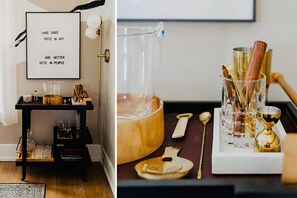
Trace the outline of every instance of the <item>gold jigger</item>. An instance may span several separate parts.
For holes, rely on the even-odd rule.
[[[256,151],[261,152],[279,152],[281,151],[280,140],[276,133],[272,130],[273,125],[277,123],[280,118],[281,114],[281,110],[278,108],[271,106],[265,106],[257,109],[257,117],[261,124],[263,124],[264,128],[264,129],[259,132],[256,136],[255,143],[255,147]]]
[[[239,47],[233,49],[233,63],[235,71],[237,74],[239,79],[242,80],[243,80],[246,75],[246,72],[248,68],[250,59],[251,58],[252,48],[246,47]],[[270,83],[271,66],[272,58],[272,49],[267,49],[264,56],[260,72],[266,75],[266,101],[268,98],[268,90]]]

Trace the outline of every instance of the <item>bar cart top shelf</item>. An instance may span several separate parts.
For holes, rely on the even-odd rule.
[[[63,96],[62,101],[66,101],[66,103],[62,103],[61,105],[48,105],[42,104],[42,97],[38,97],[38,101],[24,102],[22,95],[18,100],[15,106],[15,109],[25,109],[44,110],[83,110],[81,109],[88,110],[93,110],[94,108],[93,104],[91,101],[87,101],[86,105],[72,105],[71,101],[71,97],[64,97]]]

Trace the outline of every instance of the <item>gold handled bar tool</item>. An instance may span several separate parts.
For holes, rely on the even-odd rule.
[[[202,179],[202,165],[204,149],[205,139],[206,131],[205,133],[206,127],[206,125],[211,118],[212,116],[210,112],[204,112],[199,115],[199,119],[203,124],[204,125],[203,128],[203,132],[202,143],[200,156],[198,172],[197,177],[197,179]]]
[[[182,113],[184,114],[179,114],[175,117],[179,120],[178,121],[174,131],[172,135],[172,138],[180,138],[184,136],[185,134],[186,129],[188,121],[193,115],[192,113]]]

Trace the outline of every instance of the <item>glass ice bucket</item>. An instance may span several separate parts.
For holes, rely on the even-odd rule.
[[[61,94],[62,82],[58,81],[47,81],[42,83],[43,85],[43,104],[50,105],[61,105],[62,103],[62,98]]]
[[[161,41],[164,36],[164,27],[162,21],[155,27],[124,27],[119,26],[117,29],[117,106],[117,118],[118,122],[130,120],[145,116],[151,113],[152,106],[155,96],[155,89],[156,79],[158,75],[158,70],[160,62],[160,53]]]

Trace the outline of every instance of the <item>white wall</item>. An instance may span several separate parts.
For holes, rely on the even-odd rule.
[[[277,72],[282,72],[290,85],[297,91],[297,25],[296,21],[297,15],[296,9],[297,5],[297,1],[291,0],[258,0],[256,3],[256,22],[250,23],[238,22],[201,22],[195,21],[181,22],[165,21],[165,35],[163,52],[162,57],[162,65],[160,69],[160,77],[157,95],[164,100],[177,101],[187,100],[190,101],[219,101],[221,98],[221,91],[219,78],[222,64],[228,63],[232,62],[232,48],[242,46],[252,46],[255,40],[259,39],[267,42],[269,48],[273,48],[272,71]],[[270,87],[269,100],[290,100],[278,85],[273,85]],[[156,25],[158,22],[120,22],[119,25]]]
[[[100,125],[99,128],[100,138],[102,141],[103,152],[103,156],[102,163],[104,168],[111,187],[113,192],[115,193],[115,128],[115,67],[115,55],[115,19],[114,14],[115,2],[114,0],[106,1],[105,12],[108,13],[103,20],[102,32],[102,44],[100,49],[100,53],[103,54],[106,48],[110,50],[110,62],[106,63],[103,58],[99,61],[101,62],[100,67],[101,72],[100,76],[101,80],[100,79],[99,102],[99,107],[100,111],[99,116],[99,121]]]
[[[95,110],[87,112],[87,124],[90,129],[91,134],[93,138],[93,143],[98,144],[100,143],[98,129],[98,104],[99,92],[98,94],[99,86],[99,62],[97,56],[99,49],[99,40],[95,41],[91,40],[84,36],[84,32],[87,26],[86,19],[92,14],[99,13],[101,8],[97,8],[90,10],[81,11],[82,20],[81,25],[81,80],[64,80],[61,96],[71,96],[73,92],[73,88],[75,84],[82,84],[93,100]],[[75,121],[75,111],[33,111],[32,114],[31,127],[33,131],[33,138],[39,142],[52,142],[52,127],[56,124],[58,120],[67,119]],[[25,94],[32,94],[34,90],[38,90],[42,96],[42,80],[26,80],[26,43],[25,41],[19,45],[17,49],[17,95],[19,96]],[[26,0],[18,0],[16,8],[17,25],[16,29],[15,36],[26,28],[25,21],[25,12],[43,12],[49,10],[48,5],[52,3],[39,0],[29,0],[35,3],[32,3]],[[0,123],[0,144],[15,144],[21,135],[21,125],[22,121],[21,116],[21,111],[19,111],[19,124],[4,127]],[[88,0],[82,0],[76,1],[72,0],[64,4],[55,4],[56,11],[68,11],[80,3],[86,2]]]
[[[89,10],[85,10],[81,11],[81,80],[64,80],[62,94],[62,96],[71,96],[73,88],[75,84],[82,84],[92,99],[94,106],[94,111],[87,111],[87,124],[90,129],[94,145],[89,146],[95,148],[102,145],[104,153],[102,162],[113,192],[115,188],[114,168],[115,170],[114,149],[114,125],[115,99],[114,95],[115,69],[115,57],[114,53],[115,49],[115,24],[110,23],[110,19],[114,21],[115,0],[107,0],[103,6]],[[72,9],[77,5],[89,2],[89,0],[70,0],[66,1],[54,0],[49,1],[39,0],[17,0],[18,2],[15,15],[16,14],[18,18],[18,22],[16,35],[25,29],[25,12],[62,11],[66,12]],[[33,139],[39,142],[52,142],[52,127],[57,124],[58,120],[67,119],[75,121],[75,111],[32,111],[31,127],[33,131]],[[111,62],[107,65],[101,64],[100,60],[97,56],[100,50],[101,38],[95,40],[91,40],[84,35],[87,26],[86,21],[89,16],[94,14],[102,15],[103,21],[103,25],[106,26],[106,42],[111,51]],[[17,48],[17,88],[18,96],[25,94],[31,94],[35,89],[39,90],[42,96],[42,80],[26,80],[26,52],[25,54],[26,41]],[[6,147],[10,148],[12,144],[16,144],[21,134],[21,126],[22,122],[21,113],[19,110],[19,124],[5,127],[0,123],[0,145],[2,148]],[[97,159],[102,155],[98,154]],[[3,157],[1,152],[0,158]]]
[[[104,49],[110,49],[111,55],[111,59],[109,63],[104,63],[103,58],[101,61],[101,75],[100,106],[100,112],[99,116],[100,122],[100,139],[102,139],[103,155],[102,163],[104,167],[111,185],[113,192],[115,191],[114,187],[115,183],[115,36],[115,25],[109,20],[104,22],[103,40],[103,44],[101,48],[101,53],[104,53]]]

